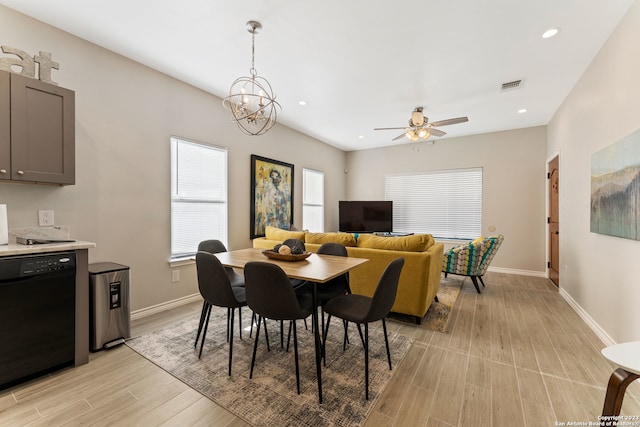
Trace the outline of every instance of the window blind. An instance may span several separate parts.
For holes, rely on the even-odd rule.
[[[324,232],[324,173],[308,169],[303,169],[303,229],[313,232]]]
[[[403,233],[428,233],[439,238],[462,239],[472,239],[481,235],[482,225],[482,168],[474,168],[425,172],[410,174],[385,176],[385,199],[393,201],[393,231]]]
[[[227,150],[220,148],[177,138],[171,138],[171,258],[179,258],[195,254],[200,241],[210,239],[219,239],[227,246]]]

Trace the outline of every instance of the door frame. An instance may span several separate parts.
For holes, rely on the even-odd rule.
[[[547,158],[545,164],[545,219],[545,277],[549,279],[549,269],[548,264],[550,261],[550,245],[551,243],[549,237],[550,234],[549,229],[550,228],[548,220],[550,216],[550,212],[549,197],[550,199],[548,178],[549,174],[549,165],[552,160],[557,157],[558,159],[558,169],[562,171],[561,162],[562,160],[560,150],[558,149],[551,153]],[[559,268],[558,272],[559,276],[559,283],[563,282],[562,281],[561,274],[561,267],[560,269],[561,262],[559,262]],[[558,224],[561,224],[561,210],[559,207],[558,212]],[[561,195],[559,191],[558,200],[558,204],[560,207],[560,201]],[[559,260],[561,257],[560,248],[558,248],[558,252]],[[559,188],[563,188],[561,184]],[[560,286],[558,283],[558,289]]]

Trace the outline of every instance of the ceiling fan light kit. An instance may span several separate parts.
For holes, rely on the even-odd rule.
[[[416,107],[412,112],[409,121],[409,127],[376,128],[373,130],[389,130],[402,129],[406,132],[392,139],[394,141],[403,137],[407,138],[413,142],[417,142],[421,139],[426,140],[431,136],[438,136],[438,137],[446,135],[446,132],[437,129],[437,127],[467,122],[469,118],[463,117],[453,118],[429,123],[428,118],[423,115],[423,107]]]
[[[227,97],[223,99],[223,106],[230,111],[240,130],[247,135],[262,135],[272,128],[276,124],[278,111],[282,108],[276,100],[271,85],[265,78],[258,76],[254,65],[255,47],[255,35],[263,28],[259,21],[247,21],[247,30],[252,36],[252,49],[250,77],[240,77],[232,83]]]

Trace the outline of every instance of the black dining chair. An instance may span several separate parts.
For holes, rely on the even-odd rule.
[[[201,241],[198,246],[198,252],[206,252],[214,254],[216,253],[227,252],[227,248],[225,246],[220,240],[212,239]],[[244,287],[244,276],[235,272],[232,268],[224,266],[224,268],[229,278],[232,287]],[[196,348],[204,323],[209,306],[208,302],[204,299],[202,308],[196,339],[193,347]],[[242,338],[242,319],[241,310],[239,310],[238,320],[239,324],[240,338]],[[230,309],[228,309],[227,318],[227,340],[231,339],[229,332]]]
[[[244,269],[247,304],[258,316],[258,320],[249,377],[252,378],[259,339],[261,319],[270,319],[282,322],[286,320],[292,323],[294,342],[294,351],[297,391],[300,395],[300,386],[296,320],[305,319],[311,315],[313,307],[312,299],[306,295],[297,295],[284,271],[277,265],[264,262],[248,262]]]
[[[206,336],[212,306],[224,307],[231,310],[230,321],[228,324],[229,330],[227,334],[229,345],[229,361],[228,374],[231,375],[232,366],[233,344],[233,333],[234,315],[236,307],[240,312],[240,308],[247,305],[245,291],[245,287],[236,286],[232,286],[228,275],[220,261],[213,254],[206,252],[198,252],[196,255],[196,262],[199,291],[207,304],[206,314],[199,354],[199,358],[201,357]]]
[[[324,307],[324,311],[328,314],[326,328],[323,334],[323,355],[325,350],[327,336],[332,316],[338,317],[349,322],[357,323],[365,354],[365,398],[369,400],[369,347],[368,324],[378,320],[382,320],[387,355],[390,371],[392,367],[385,318],[389,313],[395,301],[399,278],[404,262],[404,258],[398,258],[391,262],[382,273],[375,291],[373,297],[369,297],[356,294],[348,294],[336,297],[327,302]],[[364,325],[364,335],[363,337],[360,325]]]
[[[321,308],[322,313],[321,322],[321,331],[324,331],[325,323],[324,306],[330,300],[338,296],[347,294],[351,292],[349,285],[349,274],[348,272],[325,283],[319,284],[315,284],[311,282],[307,282],[296,289],[296,293],[305,293],[312,296],[314,284],[316,287],[316,306]],[[348,257],[346,247],[338,243],[323,243],[317,251],[317,254],[321,254]],[[345,344],[349,340],[345,332]],[[346,322],[345,324],[345,330],[346,332]]]
[[[283,241],[282,244],[292,248],[295,246],[301,247],[303,251],[306,251],[306,247],[303,241],[299,239],[294,238],[290,238]],[[306,281],[301,279],[289,278],[291,285],[296,289],[304,285],[305,285]],[[283,345],[283,322],[280,322],[280,332],[281,348]],[[305,320],[305,328],[307,328],[306,319]],[[291,330],[291,326],[290,324],[289,330]],[[290,331],[288,339],[289,341],[290,335]],[[287,347],[288,350],[288,344]]]

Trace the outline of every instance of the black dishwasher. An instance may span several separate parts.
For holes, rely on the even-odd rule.
[[[0,262],[0,390],[74,363],[75,345],[75,290],[76,260],[74,252],[58,252],[35,255],[1,257]]]

